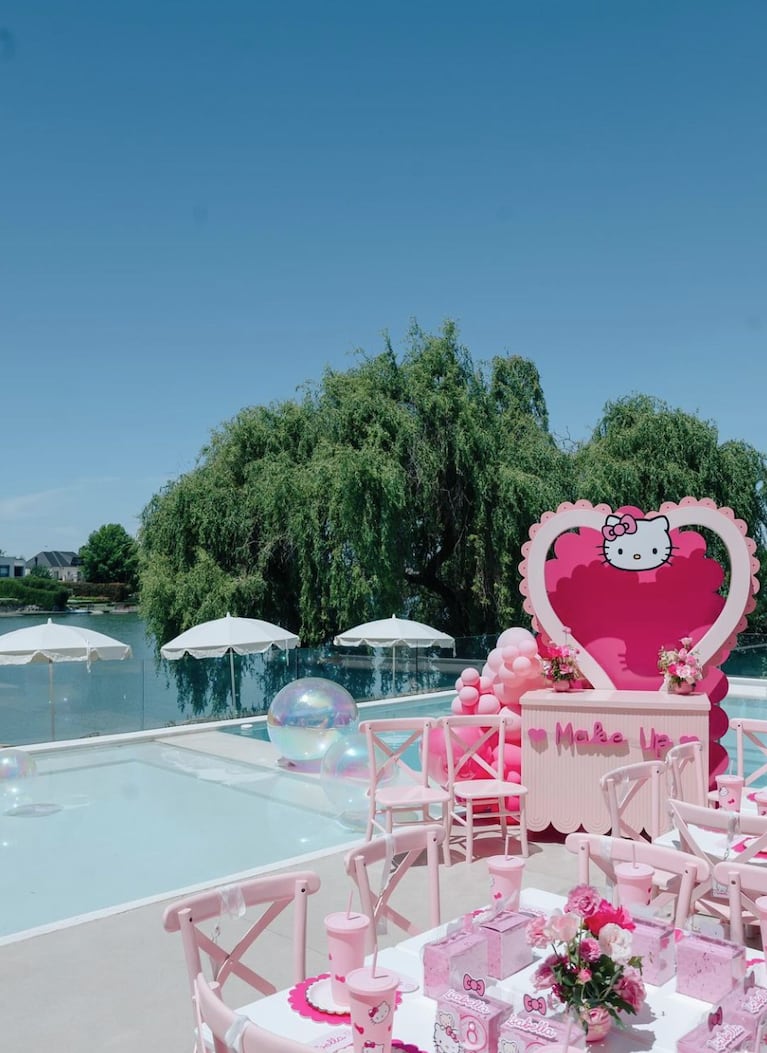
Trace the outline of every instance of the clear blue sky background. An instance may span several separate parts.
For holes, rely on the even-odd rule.
[[[540,369],[555,434],[577,440],[587,437],[608,400],[643,391],[718,423],[721,439],[740,438],[767,450],[765,387],[767,220],[767,4],[762,0],[502,0],[495,2],[288,2],[45,2],[10,0],[0,11],[0,447],[0,549],[28,557],[45,548],[77,549],[103,523],[119,522],[134,533],[141,510],[165,482],[190,469],[211,431],[245,406],[292,398],[302,383],[319,380],[325,367],[350,368],[355,347],[378,353],[385,329],[400,349],[412,317],[429,331],[454,317],[476,362],[507,352],[531,357]]]

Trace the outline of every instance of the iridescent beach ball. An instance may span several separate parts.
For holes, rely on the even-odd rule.
[[[20,749],[14,748],[0,749],[0,782],[5,783],[33,776],[36,772],[36,764],[32,756]]]
[[[267,729],[271,741],[286,759],[295,763],[302,763],[320,760],[334,743],[357,727],[358,713],[356,702],[348,690],[332,681],[322,678],[300,678],[284,686],[272,700],[267,717]]]
[[[354,731],[332,744],[321,761],[320,783],[338,818],[342,825],[355,829],[365,826],[368,817],[370,772],[366,738],[360,731]]]

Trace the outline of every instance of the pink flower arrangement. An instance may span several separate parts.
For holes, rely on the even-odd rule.
[[[677,647],[673,648],[661,648],[659,652],[658,668],[664,675],[664,686],[667,690],[670,686],[677,688],[683,684],[693,685],[702,679],[703,672],[698,654],[692,648],[692,638],[682,636]]]
[[[557,645],[551,644],[546,647],[546,652],[541,659],[544,676],[551,681],[566,680],[572,680],[580,678],[581,674],[576,663],[577,649],[569,644]]]
[[[611,1019],[620,1023],[620,1013],[635,1014],[645,1000],[645,989],[641,977],[641,958],[631,955],[631,933],[635,925],[626,909],[612,905],[591,886],[579,885],[571,890],[563,911],[554,911],[550,916],[538,916],[527,925],[527,939],[532,946],[540,948],[551,946],[552,952],[541,962],[533,976],[533,983],[537,990],[549,990],[556,1001],[573,1012],[587,1033],[590,1028],[601,1029]]]

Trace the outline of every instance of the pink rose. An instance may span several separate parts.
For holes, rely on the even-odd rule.
[[[630,931],[636,928],[630,915],[623,907],[614,907],[606,900],[602,900],[596,912],[585,919],[586,926],[594,936],[598,936],[605,924],[615,924]]]
[[[632,1007],[635,1012],[640,1008],[646,998],[646,990],[640,974],[637,970],[630,966],[626,966],[622,976],[615,982],[614,989],[617,994]]]
[[[579,929],[581,919],[577,916],[573,914],[563,914],[555,911],[550,917],[544,929],[545,932],[549,939],[555,942],[559,941],[567,943],[574,939]]]
[[[533,975],[532,980],[533,987],[537,990],[546,989],[552,987],[555,982],[555,977],[552,969],[550,965],[543,962],[537,969]]]
[[[569,893],[564,909],[566,913],[573,912],[579,914],[583,917],[588,917],[596,911],[602,901],[602,899],[597,890],[586,884],[575,886]]]
[[[604,953],[620,964],[626,964],[632,953],[632,940],[631,933],[627,930],[614,923],[610,922],[603,926],[599,935],[599,944]]]
[[[547,946],[548,940],[545,931],[547,920],[545,916],[539,915],[530,921],[526,928],[527,941],[531,946],[539,948]]]
[[[602,950],[597,940],[592,937],[585,937],[580,943],[579,950],[579,954],[582,960],[591,963],[598,961],[602,954]]]
[[[592,977],[592,972],[585,966],[580,968],[577,974],[577,981],[581,984],[585,984],[589,982]]]

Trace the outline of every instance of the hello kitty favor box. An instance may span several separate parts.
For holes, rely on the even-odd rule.
[[[635,915],[634,920],[635,927],[632,933],[632,954],[642,958],[642,978],[646,982],[659,987],[670,979],[676,974],[676,947],[674,927],[671,923],[651,918],[641,918]]]
[[[449,988],[438,997],[434,1034],[434,1053],[497,1053],[501,1026],[513,1009],[509,1003],[472,991]],[[484,993],[484,983],[480,988]]]
[[[531,1053],[542,1046],[553,1044],[563,1045],[567,1032],[567,1021],[561,1014],[549,1017],[540,1014],[545,1013],[545,1002],[543,998],[525,996],[531,1005],[531,1011],[514,1012],[504,1021],[499,1032],[498,1053]],[[571,1026],[567,1049],[586,1049],[585,1035],[582,1028]],[[532,1009],[532,1005],[540,1002],[540,1009]]]
[[[527,926],[535,915],[527,912],[501,911],[493,918],[482,923],[479,927],[486,935],[488,950],[488,975],[496,979],[504,979],[529,965],[533,960],[532,948],[527,939]]]
[[[728,994],[716,1011],[717,1016],[721,1016],[723,1022],[736,1024],[745,1028],[749,1037],[749,1050],[761,1050],[767,1043],[767,988],[755,985],[753,972],[748,972],[743,985],[739,985]]]
[[[731,1053],[731,1051],[750,1049],[748,1032],[740,1025],[727,1023],[713,1024],[705,1019],[694,1029],[677,1041],[677,1053]]]
[[[466,978],[482,984],[482,990],[488,975],[488,945],[486,933],[480,929],[464,928],[423,946],[423,990],[426,997],[437,998],[451,987],[460,990],[464,989]]]
[[[745,949],[743,945],[733,943],[729,941],[699,934],[685,934],[676,946],[677,973],[676,988],[679,993],[713,1003],[718,1003],[738,985],[742,986],[746,973]]]

